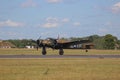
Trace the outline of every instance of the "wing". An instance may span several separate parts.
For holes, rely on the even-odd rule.
[[[65,49],[82,49],[83,48],[83,44],[87,43],[91,43],[90,42],[89,40],[78,40],[80,41],[75,41],[62,43],[58,43]]]

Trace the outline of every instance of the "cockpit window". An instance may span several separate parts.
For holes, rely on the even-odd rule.
[[[48,38],[45,40],[55,40],[52,38]]]

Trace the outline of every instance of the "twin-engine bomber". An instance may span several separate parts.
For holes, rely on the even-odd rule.
[[[86,44],[91,42],[89,40],[85,40],[71,41],[64,41],[64,42],[59,40],[59,39],[48,38],[44,40],[42,39],[38,39],[37,42],[37,51],[40,46],[42,49],[42,55],[46,55],[47,52],[46,51],[47,46],[48,48],[57,49],[59,50],[59,55],[63,55],[64,53],[63,49],[86,49],[84,50],[89,49],[90,49],[90,46],[86,45],[86,47],[83,47],[82,44]]]

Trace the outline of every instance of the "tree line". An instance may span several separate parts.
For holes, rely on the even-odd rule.
[[[108,35],[102,36],[94,35],[89,37],[89,41],[90,40],[95,44],[95,48],[98,49],[120,49],[120,39],[119,41],[117,37],[110,34],[106,34]]]
[[[79,37],[72,37],[68,39],[66,38],[61,38],[63,39],[72,41],[81,40],[87,39],[91,41],[95,46],[93,47],[96,49],[120,49],[120,41],[117,37],[112,35],[113,34],[106,34],[105,36],[93,35],[86,37],[81,38]]]
[[[67,40],[71,41],[82,40],[87,39],[91,41],[95,46],[94,48],[97,49],[120,49],[120,39],[119,41],[117,37],[110,34],[108,34],[104,36],[94,35],[89,36],[85,37],[80,38],[82,37],[76,37],[64,38],[64,37],[60,39],[63,40]],[[30,39],[24,39],[20,40],[5,40],[13,44],[18,48],[25,48],[27,46],[36,46],[36,40]]]
[[[23,39],[21,40],[17,39],[13,39],[15,40],[9,39],[11,40],[6,40],[6,41],[11,43],[16,46],[14,47],[17,48],[25,48],[27,46],[36,46],[36,41],[31,39]]]

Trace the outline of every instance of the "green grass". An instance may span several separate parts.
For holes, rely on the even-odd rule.
[[[120,80],[120,59],[0,59],[0,80]]]
[[[120,50],[88,50],[88,52],[85,52],[85,50],[75,49],[74,50],[70,49],[65,49],[64,52],[65,55],[73,55],[86,54],[120,54]],[[35,55],[41,55],[41,49],[38,50],[38,51],[35,49],[18,49],[14,48],[16,49],[0,49],[0,55],[4,55],[8,54],[11,55],[15,54],[18,55],[16,54],[21,55],[32,55],[30,54]],[[47,55],[58,55],[59,50],[58,52],[58,50],[47,49]]]
[[[92,59],[77,59],[58,59],[55,58],[51,59],[0,59],[0,80],[120,80],[120,59],[108,59],[104,58]],[[14,55],[41,55],[41,50],[40,48],[38,52],[36,49],[0,49],[0,55],[7,55],[5,54]],[[118,50],[88,50],[90,51],[86,53],[85,50],[69,50],[67,49],[63,51],[65,51],[65,55],[69,55],[90,54],[120,54],[120,51]],[[56,50],[47,49],[48,53],[47,55],[58,55],[58,51]]]
[[[29,54],[27,55],[32,54],[38,54],[39,53],[40,55],[40,52],[35,49],[22,49],[24,48],[20,49],[14,48],[12,49],[0,49],[0,55],[4,55],[8,54],[12,55],[16,54],[20,55],[24,54],[26,55]]]

